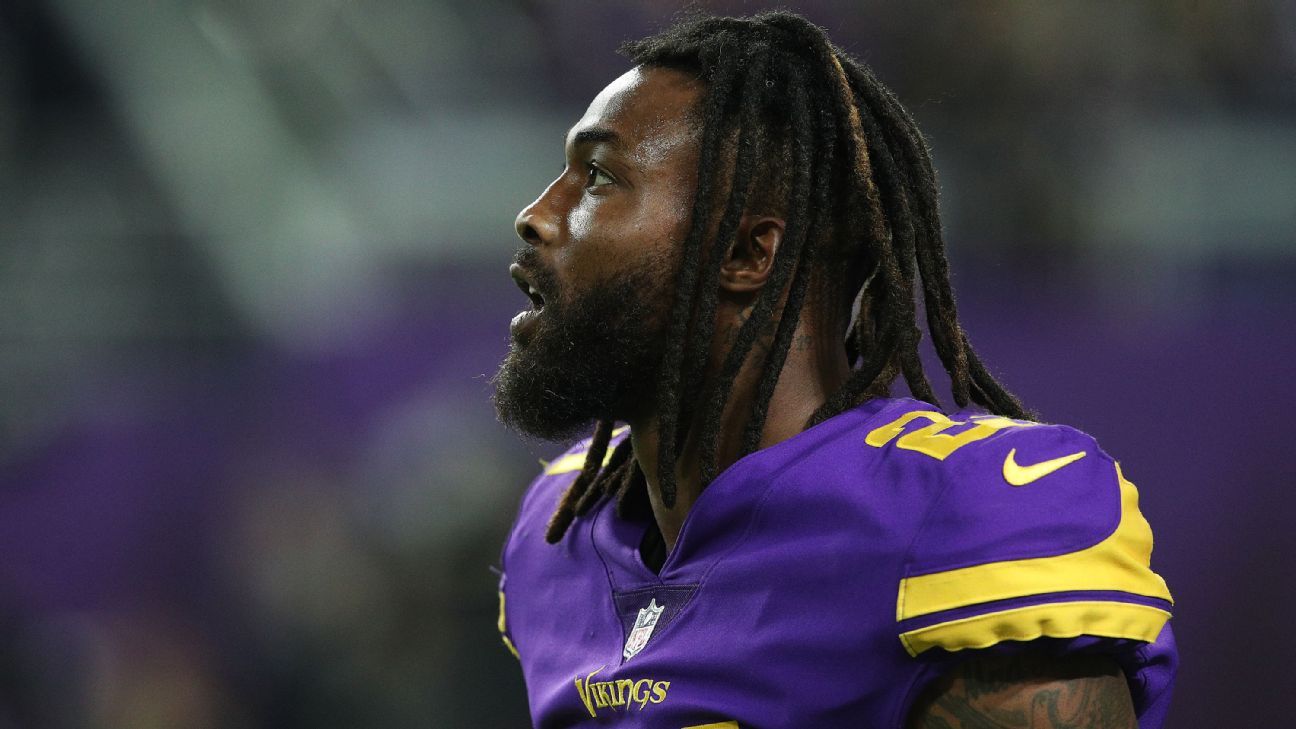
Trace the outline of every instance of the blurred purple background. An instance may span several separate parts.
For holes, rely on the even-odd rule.
[[[662,25],[678,3],[494,0],[200,0],[196,2],[5,0],[0,22],[0,727],[514,727],[526,724],[520,675],[495,634],[495,558],[523,486],[553,447],[522,442],[496,424],[487,397],[512,313],[526,304],[507,276],[514,214],[544,187],[561,163],[561,135],[597,90],[626,67],[613,48]],[[935,147],[959,299],[973,340],[1002,378],[1045,417],[1089,430],[1126,466],[1158,537],[1153,562],[1174,590],[1183,663],[1171,727],[1282,726],[1291,710],[1294,640],[1281,611],[1293,601],[1295,464],[1281,428],[1296,408],[1296,6],[1281,1],[950,3],[793,2],[880,74],[916,114]],[[730,1],[711,8],[748,13],[765,5]]]

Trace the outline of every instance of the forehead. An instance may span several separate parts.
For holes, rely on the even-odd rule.
[[[702,83],[685,73],[671,69],[640,66],[630,70],[607,85],[593,100],[583,115],[567,134],[570,141],[585,130],[607,130],[615,133],[625,150],[636,156],[659,158],[679,146],[693,142],[701,130],[696,121],[695,109],[703,90]]]

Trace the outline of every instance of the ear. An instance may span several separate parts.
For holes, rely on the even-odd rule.
[[[735,240],[726,255],[720,271],[720,285],[723,290],[736,293],[752,293],[762,289],[769,277],[786,228],[785,221],[777,217],[744,215],[739,224]]]

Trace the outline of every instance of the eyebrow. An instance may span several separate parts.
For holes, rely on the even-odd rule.
[[[580,130],[572,137],[571,144],[573,147],[590,144],[603,143],[608,143],[618,147],[622,146],[622,141],[620,136],[613,130],[605,127],[591,127]]]

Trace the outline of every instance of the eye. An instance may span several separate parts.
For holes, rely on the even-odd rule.
[[[595,164],[591,162],[587,164],[588,173],[586,180],[586,188],[596,188],[615,183],[615,179]]]

